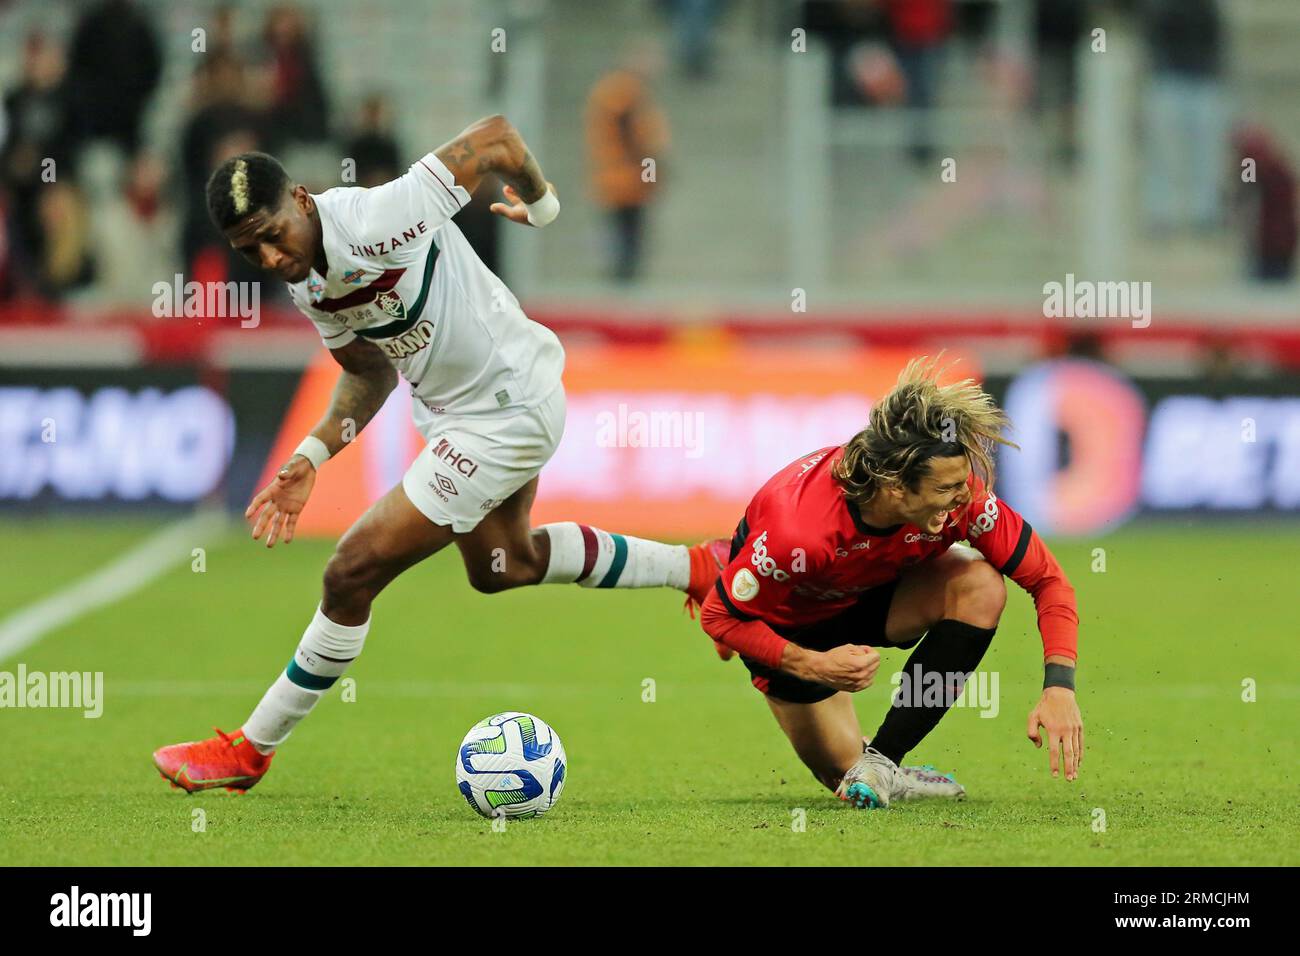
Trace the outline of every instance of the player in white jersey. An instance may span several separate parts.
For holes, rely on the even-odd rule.
[[[559,213],[558,198],[516,130],[504,117],[492,116],[473,124],[452,142],[420,158],[399,178],[376,188],[344,187],[313,194],[292,182],[274,157],[248,152],[223,162],[207,184],[208,211],[231,245],[255,265],[289,283],[293,301],[312,321],[342,370],[328,410],[267,487],[257,493],[247,509],[254,539],[289,543],[320,468],[376,415],[401,376],[411,387],[414,421],[428,444],[402,479],[345,533],[325,569],[322,600],[290,661],[239,731],[156,750],[155,765],[174,784],[190,792],[217,787],[245,791],[264,775],[275,750],[363,649],[375,596],[400,573],[452,543],[459,547],[471,586],[487,593],[537,583],[573,583],[596,587],[673,587],[688,593],[688,603],[700,604],[725,563],[727,544],[719,539],[689,548],[623,536],[567,521],[532,529],[529,516],[540,470],[558,445],[564,426],[563,349],[553,332],[527,318],[508,289],[479,259],[452,220],[484,177],[493,173],[505,183],[505,198],[489,208],[515,223],[543,227]]]

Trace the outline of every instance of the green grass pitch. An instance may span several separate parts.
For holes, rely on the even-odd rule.
[[[209,546],[203,574],[184,563],[136,594],[51,633],[0,669],[104,671],[106,705],[99,720],[66,710],[0,709],[0,864],[80,865],[439,864],[1230,865],[1300,863],[1300,701],[1294,571],[1300,564],[1298,528],[1274,523],[1206,526],[1135,525],[1103,538],[1056,542],[1056,551],[1078,590],[1083,621],[1080,690],[1087,749],[1079,781],[1050,778],[1045,754],[1025,740],[1025,719],[1041,685],[1041,649],[1029,598],[1013,586],[1006,615],[983,668],[1001,677],[998,716],[957,708],[908,760],[955,770],[971,795],[963,804],[908,804],[883,812],[855,812],[821,789],[797,761],[738,661],[723,665],[670,591],[594,592],[566,585],[483,597],[469,589],[454,550],[407,573],[378,602],[366,651],[352,670],[357,700],[344,703],[336,687],[282,750],[268,776],[250,793],[185,795],[168,787],[149,761],[154,747],[235,728],[286,662],[319,598],[319,575],[333,543],[301,540],[270,552],[236,534]],[[511,709],[534,712],[556,727],[571,758],[564,796],[546,818],[508,824],[501,833],[469,810],[455,787],[452,758],[465,730],[488,714]],[[12,612],[98,567],[150,531],[146,524],[9,521],[0,525],[6,544],[0,611]],[[906,652],[888,652],[877,685],[858,696],[864,731],[874,732]],[[1093,572],[1094,548],[1104,548],[1106,571]],[[1255,702],[1243,701],[1244,680],[1255,681]]]

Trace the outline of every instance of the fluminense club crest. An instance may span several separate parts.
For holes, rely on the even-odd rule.
[[[395,290],[389,290],[376,295],[375,303],[384,313],[396,319],[404,319],[406,315],[405,305],[399,293]]]

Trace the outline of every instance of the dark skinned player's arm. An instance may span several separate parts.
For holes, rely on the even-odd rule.
[[[473,193],[484,176],[494,174],[515,191],[524,203],[533,203],[542,198],[548,187],[540,167],[517,130],[504,116],[497,114],[479,120],[467,128],[453,140],[434,152],[453,174],[458,185]]]
[[[398,374],[381,349],[369,341],[357,339],[329,352],[343,369],[334,388],[329,408],[310,433],[325,444],[332,456],[338,454],[348,442],[344,436],[355,438],[380,409],[398,382]]]

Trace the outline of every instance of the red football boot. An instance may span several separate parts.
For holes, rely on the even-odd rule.
[[[690,578],[685,605],[692,619],[714,585],[729,560],[731,540],[719,538],[699,543],[689,548],[690,562]],[[723,661],[730,660],[734,653],[732,649],[714,640],[715,651]]]
[[[154,762],[161,775],[175,787],[191,792],[221,787],[240,794],[256,784],[268,770],[273,754],[263,755],[249,742],[241,729],[229,735],[214,727],[217,736],[200,741],[177,744],[159,748],[153,755]]]

